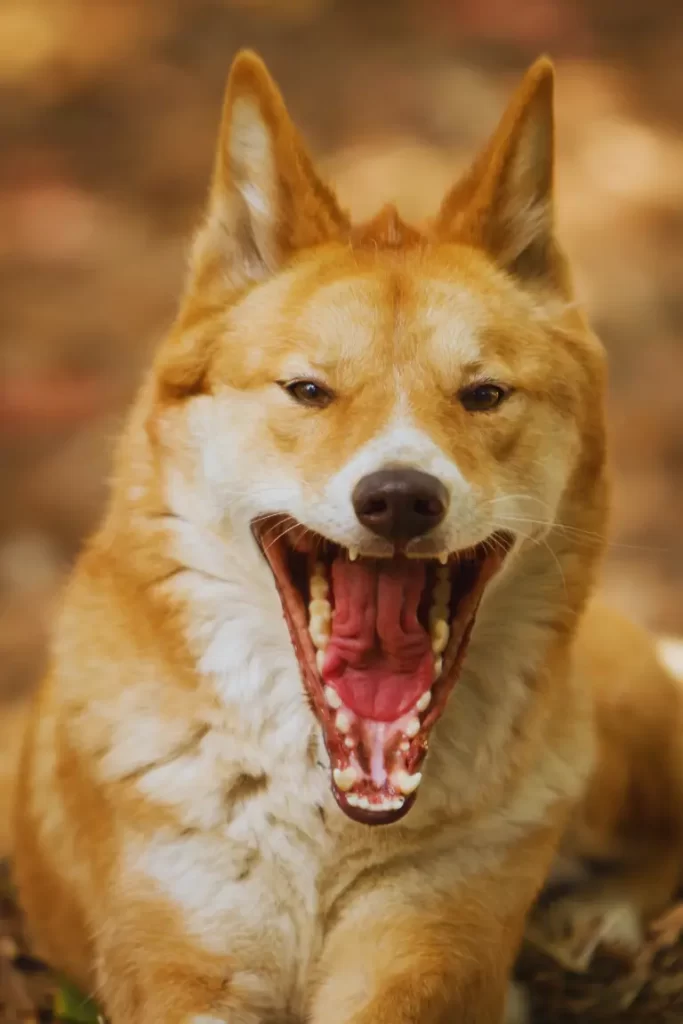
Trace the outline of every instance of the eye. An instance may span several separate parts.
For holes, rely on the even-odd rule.
[[[324,408],[332,402],[333,396],[331,392],[315,381],[309,380],[296,380],[288,382],[277,382],[296,402],[302,405],[317,408]]]
[[[470,412],[483,412],[493,410],[503,402],[510,392],[499,385],[486,383],[467,388],[460,392],[460,400],[464,408]]]

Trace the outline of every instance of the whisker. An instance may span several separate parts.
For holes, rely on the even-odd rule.
[[[508,516],[500,513],[497,517],[501,522],[513,524],[520,523],[542,527],[559,531],[577,540],[591,541],[597,544],[604,542],[609,549],[616,550],[629,550],[647,552],[666,552],[669,548],[650,545],[633,545],[602,538],[601,534],[583,530],[557,521],[534,519],[523,516]]]
[[[561,564],[559,558],[545,538],[534,537],[533,535],[519,532],[522,539],[531,543],[537,547],[545,547],[553,559],[557,568],[563,587],[567,603],[569,600],[569,594],[565,575]]]
[[[267,545],[264,545],[264,551],[268,550],[276,543],[283,539],[288,534],[294,530],[301,528],[301,524],[294,522],[271,540]],[[305,536],[311,532],[304,527],[302,537]]]
[[[258,524],[277,518],[279,518],[284,514],[280,512],[272,512],[270,513],[263,513],[254,517],[253,522]]]

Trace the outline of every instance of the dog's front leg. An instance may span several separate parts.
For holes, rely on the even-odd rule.
[[[353,915],[353,920],[339,926],[327,946],[322,966],[322,981],[313,1003],[312,1024],[503,1024],[508,983],[523,918],[503,923],[482,919],[482,910],[453,903],[449,913],[414,910],[362,918]]]
[[[528,838],[488,873],[459,878],[449,890],[443,882],[454,874],[449,858],[425,859],[423,864],[364,881],[362,889],[346,900],[327,936],[311,1003],[311,1024],[499,1024],[515,1018],[507,1004],[509,984],[528,909],[545,874],[555,841],[551,830]]]
[[[226,913],[209,909],[202,915],[208,927],[200,931],[201,917],[181,913],[178,905],[155,895],[147,899],[120,898],[96,939],[96,992],[104,1015],[110,1024],[270,1024],[286,1020],[288,966],[281,954],[283,940],[274,921],[268,932],[258,916],[258,892],[255,896],[252,916],[240,915],[237,908]]]
[[[132,947],[126,943],[106,950],[100,956],[99,972],[100,976],[99,993],[108,1024],[262,1024],[273,1019],[259,1004],[258,993],[250,992],[248,981],[256,982],[257,978],[245,980],[243,972],[232,972],[230,963],[211,958],[189,942],[183,952],[175,941],[166,943],[159,937],[153,948],[147,946],[144,926],[139,934],[142,942]]]

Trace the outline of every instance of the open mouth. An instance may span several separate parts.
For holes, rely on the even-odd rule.
[[[478,607],[486,585],[501,566],[512,544],[512,536],[497,533],[475,547],[437,559],[405,557],[367,558],[336,545],[284,515],[253,522],[252,530],[272,570],[310,703],[320,723],[331,764],[331,788],[340,807],[351,819],[367,824],[389,824],[402,818],[414,803],[422,778],[421,767],[427,753],[431,731],[442,713],[459,674]]]

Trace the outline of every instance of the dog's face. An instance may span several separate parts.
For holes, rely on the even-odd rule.
[[[218,508],[269,561],[310,701],[324,731],[337,802],[349,816],[372,823],[392,821],[406,813],[415,797],[429,736],[455,684],[481,597],[488,583],[523,542],[537,543],[552,528],[588,452],[602,465],[601,352],[572,305],[564,262],[552,237],[552,130],[549,68],[542,63],[532,70],[488,150],[470,176],[446,199],[435,225],[424,235],[404,225],[391,208],[360,229],[353,230],[312,171],[271,81],[255,58],[242,57],[235,66],[228,95],[209,220],[196,245],[192,284],[175,335],[160,357],[157,374],[166,418]]]

